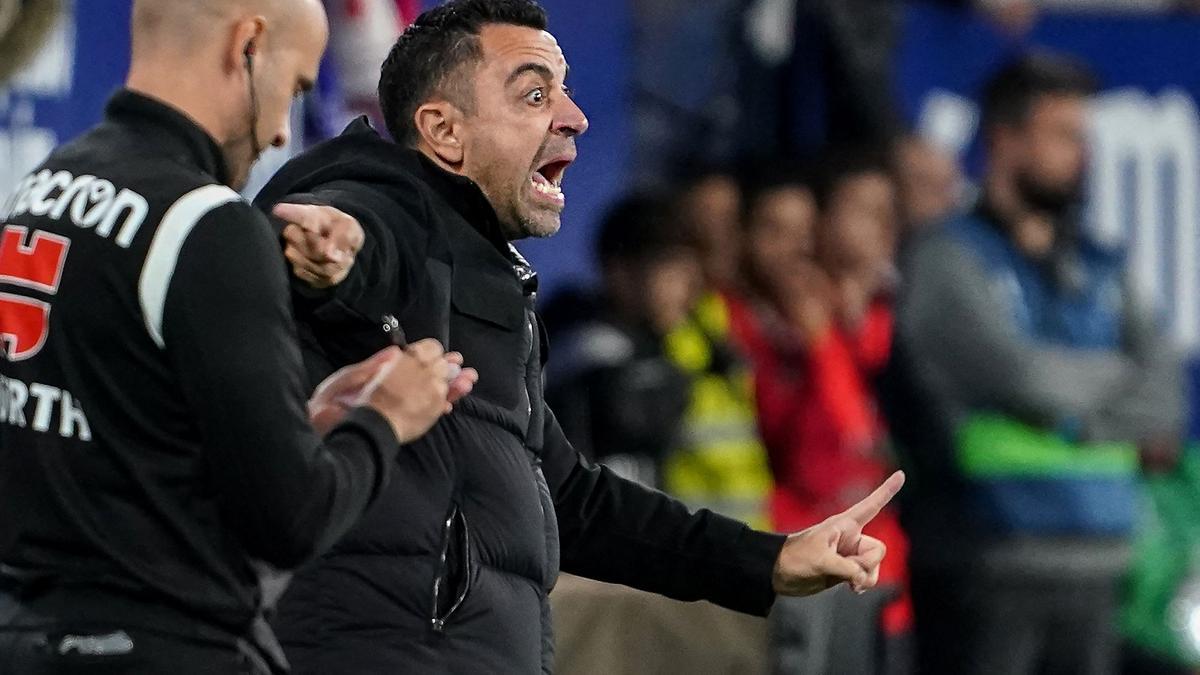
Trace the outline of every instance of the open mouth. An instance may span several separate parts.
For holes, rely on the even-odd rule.
[[[535,194],[549,202],[559,205],[565,205],[565,196],[561,187],[562,180],[566,169],[572,162],[571,158],[561,157],[553,160],[543,165],[532,174],[531,181]]]

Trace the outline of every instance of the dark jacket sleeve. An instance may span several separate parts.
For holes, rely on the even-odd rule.
[[[1132,374],[1093,425],[1096,437],[1105,438],[1146,440],[1165,437],[1181,438],[1186,425],[1187,409],[1186,381],[1183,355],[1163,329],[1152,302],[1146,299],[1127,280],[1124,293],[1122,351],[1129,356],[1135,366]]]
[[[740,522],[703,509],[692,512],[679,501],[616,475],[610,469],[589,463],[570,446],[552,412],[546,408],[543,468],[555,502],[561,539],[563,571],[606,582],[622,584],[685,601],[705,600],[741,612],[765,616],[774,602],[771,574],[786,537],[757,531]]]
[[[228,524],[250,554],[279,567],[295,567],[331,544],[353,524],[382,489],[399,445],[388,423],[375,411],[361,407],[323,440],[316,435],[308,421],[301,357],[289,303],[287,283],[277,243],[264,219],[243,202],[216,208],[196,225],[183,244],[167,290],[163,319],[163,341],[203,440],[209,475]]]
[[[275,203],[315,204],[334,207],[356,219],[364,230],[364,242],[346,279],[330,289],[314,289],[290,274],[298,312],[310,313],[324,322],[336,322],[352,315],[363,317],[374,323],[387,314],[400,314],[404,308],[396,306],[397,299],[412,298],[424,272],[423,259],[427,235],[420,223],[425,219],[425,204],[414,190],[394,190],[385,195],[376,189],[356,183],[333,182],[303,193],[290,194]],[[269,212],[274,203],[258,203],[259,207]],[[273,219],[277,228],[283,226],[279,220]]]

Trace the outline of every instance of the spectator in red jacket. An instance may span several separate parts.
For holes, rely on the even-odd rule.
[[[892,337],[891,289],[895,248],[896,190],[883,157],[843,150],[825,159],[822,173],[811,189],[794,172],[774,169],[772,183],[758,185],[747,197],[745,274],[746,289],[733,304],[735,331],[753,361],[760,431],[769,453],[776,486],[770,502],[774,528],[787,530],[833,508],[852,503],[889,470],[885,431],[877,411],[871,381],[887,362]],[[905,540],[894,513],[884,513],[874,524],[874,532],[896,555],[882,572],[881,583],[893,585],[896,601],[864,600],[842,590],[828,594],[823,603],[780,603],[774,613],[772,640],[778,672],[881,672],[890,658],[882,647],[888,637],[906,634],[912,619],[906,593]],[[878,622],[862,620],[876,614]]]

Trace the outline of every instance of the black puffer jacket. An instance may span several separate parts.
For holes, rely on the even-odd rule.
[[[547,344],[533,309],[537,277],[501,236],[494,211],[472,181],[443,172],[420,155],[384,140],[360,120],[339,137],[292,160],[258,198],[263,207],[291,194],[336,206],[361,220],[368,237],[350,278],[326,296],[298,289],[298,313],[313,381],[332,369],[367,355],[384,344],[380,323],[394,315],[409,341],[436,336],[481,372],[475,392],[423,438],[401,451],[390,486],[360,524],[314,566],[298,575],[280,607],[277,629],[297,673],[530,673],[551,669],[552,643],[547,596],[560,570],[628,585],[686,600],[708,599],[736,610],[764,614],[772,603],[771,570],[784,539],[705,511],[693,514],[677,502],[587,463],[571,448],[543,400],[541,371]]]

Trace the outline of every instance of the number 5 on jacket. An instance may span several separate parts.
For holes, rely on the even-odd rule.
[[[22,226],[10,225],[5,227],[0,238],[0,284],[17,286],[52,296],[56,294],[60,283],[70,242],[68,238],[36,230],[26,243],[29,230]],[[0,292],[0,340],[4,357],[11,361],[25,360],[37,354],[46,342],[51,305],[47,302],[21,295]]]

